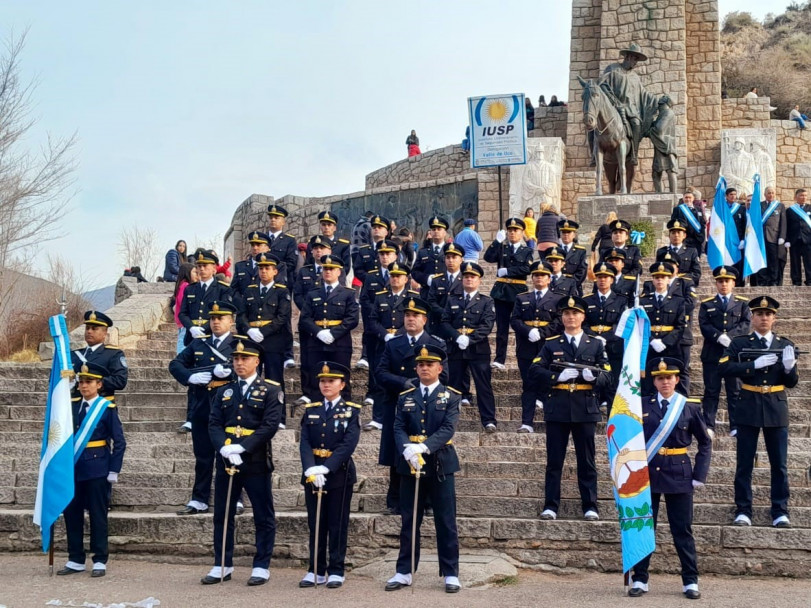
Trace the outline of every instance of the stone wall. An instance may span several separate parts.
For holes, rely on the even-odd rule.
[[[734,128],[765,128],[771,126],[770,105],[770,98],[765,97],[757,98],[731,98],[722,100],[722,125],[723,129]]]
[[[780,200],[787,204],[794,199],[794,191],[799,188],[811,189],[811,135],[808,129],[801,132],[795,122],[788,120],[771,120],[771,126],[776,128],[777,134],[777,195]]]
[[[461,145],[452,145],[429,151],[423,154],[403,159],[366,175],[366,190],[387,186],[424,181],[459,175],[471,171],[470,160],[470,155],[462,150]]]
[[[541,107],[535,109],[534,129],[528,132],[528,137],[558,137],[566,142],[567,130],[568,108],[564,106],[557,106],[555,107]]]

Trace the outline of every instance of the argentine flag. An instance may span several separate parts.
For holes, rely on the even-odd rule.
[[[761,183],[759,174],[754,174],[754,187],[750,207],[747,213],[747,224],[745,236],[744,261],[744,278],[756,273],[766,267],[766,259],[765,238],[763,232],[762,212],[760,203],[761,199]]]
[[[709,237],[707,244],[707,259],[710,269],[723,265],[732,265],[741,260],[737,230],[729,206],[726,201],[725,194],[727,183],[723,176],[720,176],[716,187],[710,222]]]
[[[69,347],[69,337],[64,316],[60,314],[50,318],[49,322],[51,334],[54,338],[55,348],[45,415],[41,456],[33,520],[41,529],[43,552],[48,552],[50,544],[50,528],[74,497],[74,442],[70,387],[72,371]]]

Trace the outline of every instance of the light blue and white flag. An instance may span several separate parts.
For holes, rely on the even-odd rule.
[[[707,244],[707,260],[711,269],[724,265],[732,265],[741,259],[737,229],[729,207],[726,201],[725,193],[727,185],[726,181],[721,175],[717,183],[710,221],[709,236]]]
[[[765,239],[763,231],[762,211],[760,203],[761,197],[761,180],[759,174],[754,174],[754,187],[750,207],[747,213],[747,224],[745,236],[744,259],[744,278],[756,273],[766,267],[766,256]]]
[[[73,425],[70,388],[72,372],[69,344],[69,337],[64,316],[60,314],[49,318],[50,331],[55,343],[55,350],[50,378],[43,433],[41,456],[33,520],[41,529],[43,552],[47,552],[50,544],[50,528],[74,497],[74,448]]]
[[[627,572],[636,564],[655,550],[655,538],[647,453],[642,420],[641,373],[644,368],[649,345],[650,321],[644,309],[638,305],[623,313],[615,333],[624,339],[625,347],[617,392],[614,399],[606,430],[610,471],[619,518],[622,548],[623,572]]]

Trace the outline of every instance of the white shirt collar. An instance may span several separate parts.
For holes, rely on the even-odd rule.
[[[268,284],[264,284],[260,282],[260,288],[270,288],[274,285],[275,281],[273,280],[271,280]]]
[[[565,336],[567,342],[571,342],[571,339],[574,338],[575,340],[575,346],[578,348],[584,333],[581,328],[581,330],[578,334],[572,335],[566,332],[564,332],[564,336]]]
[[[274,240],[279,237],[282,233],[282,230],[279,231],[274,233],[272,232],[271,231],[270,236],[272,236]]]
[[[203,285],[207,288],[211,286],[211,285],[214,281],[214,277],[213,277],[207,281],[200,281],[201,285]]]
[[[220,340],[221,341],[225,340],[230,336],[231,332],[229,331],[225,333],[218,337],[216,336],[212,333],[212,339]]]
[[[397,292],[392,291],[392,295],[398,297],[402,295],[405,291],[405,288],[404,288]]]
[[[598,295],[607,298],[611,295],[612,292],[610,288],[609,288],[606,293],[600,292],[602,291],[597,290]]]
[[[427,387],[429,392],[429,395],[433,393],[439,385],[440,383],[437,379],[437,381]],[[420,383],[420,395],[423,395],[425,391],[426,385]]]
[[[467,292],[463,292],[463,299],[465,296],[469,296],[470,301],[471,300],[477,295],[478,291],[478,290],[475,291],[468,294]]]
[[[562,278],[563,274],[562,271],[560,273],[554,274],[551,275],[550,279],[550,281],[552,277],[559,279]]]
[[[668,291],[663,292],[654,291],[654,296],[658,298],[660,296],[665,297],[668,295]]]
[[[423,329],[418,335],[413,336],[415,342],[419,341],[423,334],[425,333]],[[406,334],[409,342],[411,341],[412,337],[412,336]]]
[[[763,335],[760,334],[756,331],[754,331],[755,335],[760,339],[765,338],[768,346],[770,346],[774,338],[774,336],[773,332],[769,331],[767,334]]]
[[[329,404],[329,409],[335,408],[340,401],[342,399],[341,398],[340,394],[337,398],[331,401],[326,399],[326,398],[323,400],[324,404]]]
[[[248,387],[249,387],[253,384],[256,379],[258,375],[258,374],[254,373],[253,375],[249,377],[244,379],[238,377],[238,381],[243,379],[246,383],[245,388],[246,393],[248,389]],[[243,397],[244,395],[245,393],[243,393]]]
[[[334,283],[330,283],[324,282],[324,286],[325,288],[328,286],[332,288],[333,290],[339,286],[339,281],[338,281]]]
[[[99,343],[95,345],[88,347],[92,353],[93,352],[94,352],[103,345],[103,343]]]
[[[733,299],[733,295],[731,292],[730,294],[725,296],[719,293],[717,293],[717,297],[720,299],[726,297],[728,301],[731,301]]]
[[[660,408],[662,408],[662,400],[665,399],[662,395],[661,393],[657,393],[657,404],[658,402]],[[668,404],[668,405],[672,404],[673,400],[675,396],[675,392],[668,400],[667,398]]]
[[[544,297],[548,291],[548,288],[546,288],[541,290],[537,289],[534,290],[536,295],[539,294],[540,294],[541,297]]]

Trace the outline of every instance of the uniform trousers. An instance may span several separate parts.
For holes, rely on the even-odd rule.
[[[726,391],[728,415],[731,430],[735,428],[735,406],[740,394],[740,379],[730,376],[722,377],[719,371],[719,364],[707,361],[702,362],[703,368],[704,393],[702,401],[703,405],[703,412],[705,423],[709,429],[715,429],[717,414],[719,403],[722,381],[725,385]]]
[[[456,513],[455,479],[453,473],[440,478],[433,476],[429,477],[425,476],[421,477],[417,505],[417,518],[415,546],[415,569],[418,569],[420,554],[420,528],[423,520],[427,498],[433,507],[436,533],[436,542],[440,576],[458,576],[459,548]],[[414,475],[401,475],[400,510],[402,518],[400,537],[400,548],[395,571],[400,574],[411,574],[411,561],[412,525],[414,513],[415,479]]]
[[[670,493],[664,495],[670,530],[681,565],[681,573],[683,585],[698,584],[698,573],[695,543],[692,531],[693,505],[693,493]],[[632,578],[633,582],[641,582],[647,584],[649,577],[649,568],[651,553],[634,566]],[[661,493],[651,492],[654,521],[654,527],[657,523],[661,497]]]
[[[789,486],[787,467],[788,427],[763,427],[763,434],[770,465],[771,479],[771,515],[773,519],[788,514]],[[758,438],[761,427],[746,425],[738,425],[736,451],[736,470],[734,482],[736,515],[743,514],[752,519],[752,492],[751,483]]]
[[[766,260],[767,264],[765,268],[750,276],[750,282],[752,286],[773,286],[777,285],[778,272],[780,268],[778,252],[780,248],[776,242],[765,242],[766,254]]]
[[[569,422],[552,422],[546,421],[547,443],[547,464],[545,478],[545,497],[544,510],[549,509],[557,513],[560,505],[562,471],[565,457],[570,433],[576,453],[578,485],[583,513],[589,510],[598,511],[597,494],[597,472],[595,462],[595,439],[596,423],[592,422],[573,423]]]
[[[680,343],[679,347],[681,351],[681,360],[684,364],[684,371],[679,375],[680,380],[679,384],[683,389],[682,394],[689,395],[690,377],[690,365],[692,344],[688,344]],[[689,324],[685,332],[692,332],[692,328]]]
[[[476,404],[478,408],[482,425],[496,424],[496,417],[495,402],[491,383],[492,373],[488,358],[470,360],[459,357],[449,358],[449,386],[457,387],[457,381],[463,379],[469,369],[473,379],[476,390]]]
[[[369,364],[369,375],[367,397],[372,398],[374,402],[372,409],[372,420],[382,424],[384,416],[384,401],[386,396],[386,392],[382,386],[377,380],[377,368],[380,362],[382,356],[385,343],[380,340],[375,334],[370,334],[367,346],[367,361]]]
[[[789,250],[790,258],[790,276],[793,285],[801,285],[804,269],[805,285],[811,285],[811,245],[804,245],[799,243],[793,244]]]
[[[265,350],[262,357],[263,373],[265,378],[280,383],[282,392],[285,393],[284,373],[283,375],[284,366],[284,362],[287,357],[286,354]],[[286,408],[283,406],[282,411],[281,423],[286,425]]]
[[[396,466],[390,466],[389,485],[387,490],[386,503],[388,509],[393,509],[399,513],[400,505],[400,489],[401,477],[397,470]]]
[[[325,574],[344,576],[349,522],[350,516],[350,505],[353,493],[353,484],[347,483],[342,487],[337,487],[323,493],[322,499],[319,527],[317,564],[319,577]],[[309,537],[309,561],[308,572],[314,572],[313,556],[314,552],[315,530],[317,503],[317,494],[312,491],[313,487],[309,483],[305,488],[305,501],[308,515]],[[327,549],[329,553],[329,561],[327,561]]]
[[[253,561],[253,567],[268,569],[275,542],[276,528],[275,512],[271,490],[271,473],[236,473],[233,477],[233,486],[227,514],[228,524],[225,551],[225,564],[222,560],[222,550],[223,526],[226,513],[225,504],[230,476],[225,472],[222,459],[218,458],[215,482],[214,539],[215,566],[233,567],[234,525],[237,499],[244,489],[250,499],[254,517],[256,550]]]
[[[88,510],[90,527],[90,550],[93,554],[92,558],[93,562],[106,564],[108,560],[108,496],[110,484],[105,476],[83,481],[74,481],[74,498],[63,511],[67,537],[69,560],[78,564],[84,564],[86,559],[83,541],[84,535],[84,511]]]
[[[303,387],[303,394],[307,396],[314,402],[323,400],[320,390],[317,376],[320,371],[319,363],[323,361],[331,361],[345,366],[350,367],[352,351],[326,351],[321,348],[325,345],[319,340],[313,340],[309,345],[309,351],[308,360],[310,372],[308,375],[309,387]],[[341,393],[344,400],[351,401],[351,382],[347,381],[345,389]],[[370,368],[370,377],[373,375]]]
[[[496,299],[494,299],[496,328],[496,351],[494,361],[499,363],[504,364],[506,360],[509,334],[510,328],[510,321],[514,306],[514,302],[510,302]]]
[[[215,450],[210,438],[208,426],[210,411],[210,406],[207,400],[203,408],[199,401],[191,416],[192,427],[191,431],[193,451],[195,458],[195,474],[191,500],[210,505],[211,491],[215,454]]]
[[[517,361],[522,381],[521,403],[522,411],[522,425],[532,426],[534,422],[535,411],[536,407],[535,403],[538,398],[538,394],[529,377],[529,370],[532,363],[532,359],[522,358],[518,358]]]
[[[739,261],[733,264],[734,268],[738,271],[738,277],[735,281],[735,287],[741,287],[745,286],[744,271],[744,266],[743,257]]]

